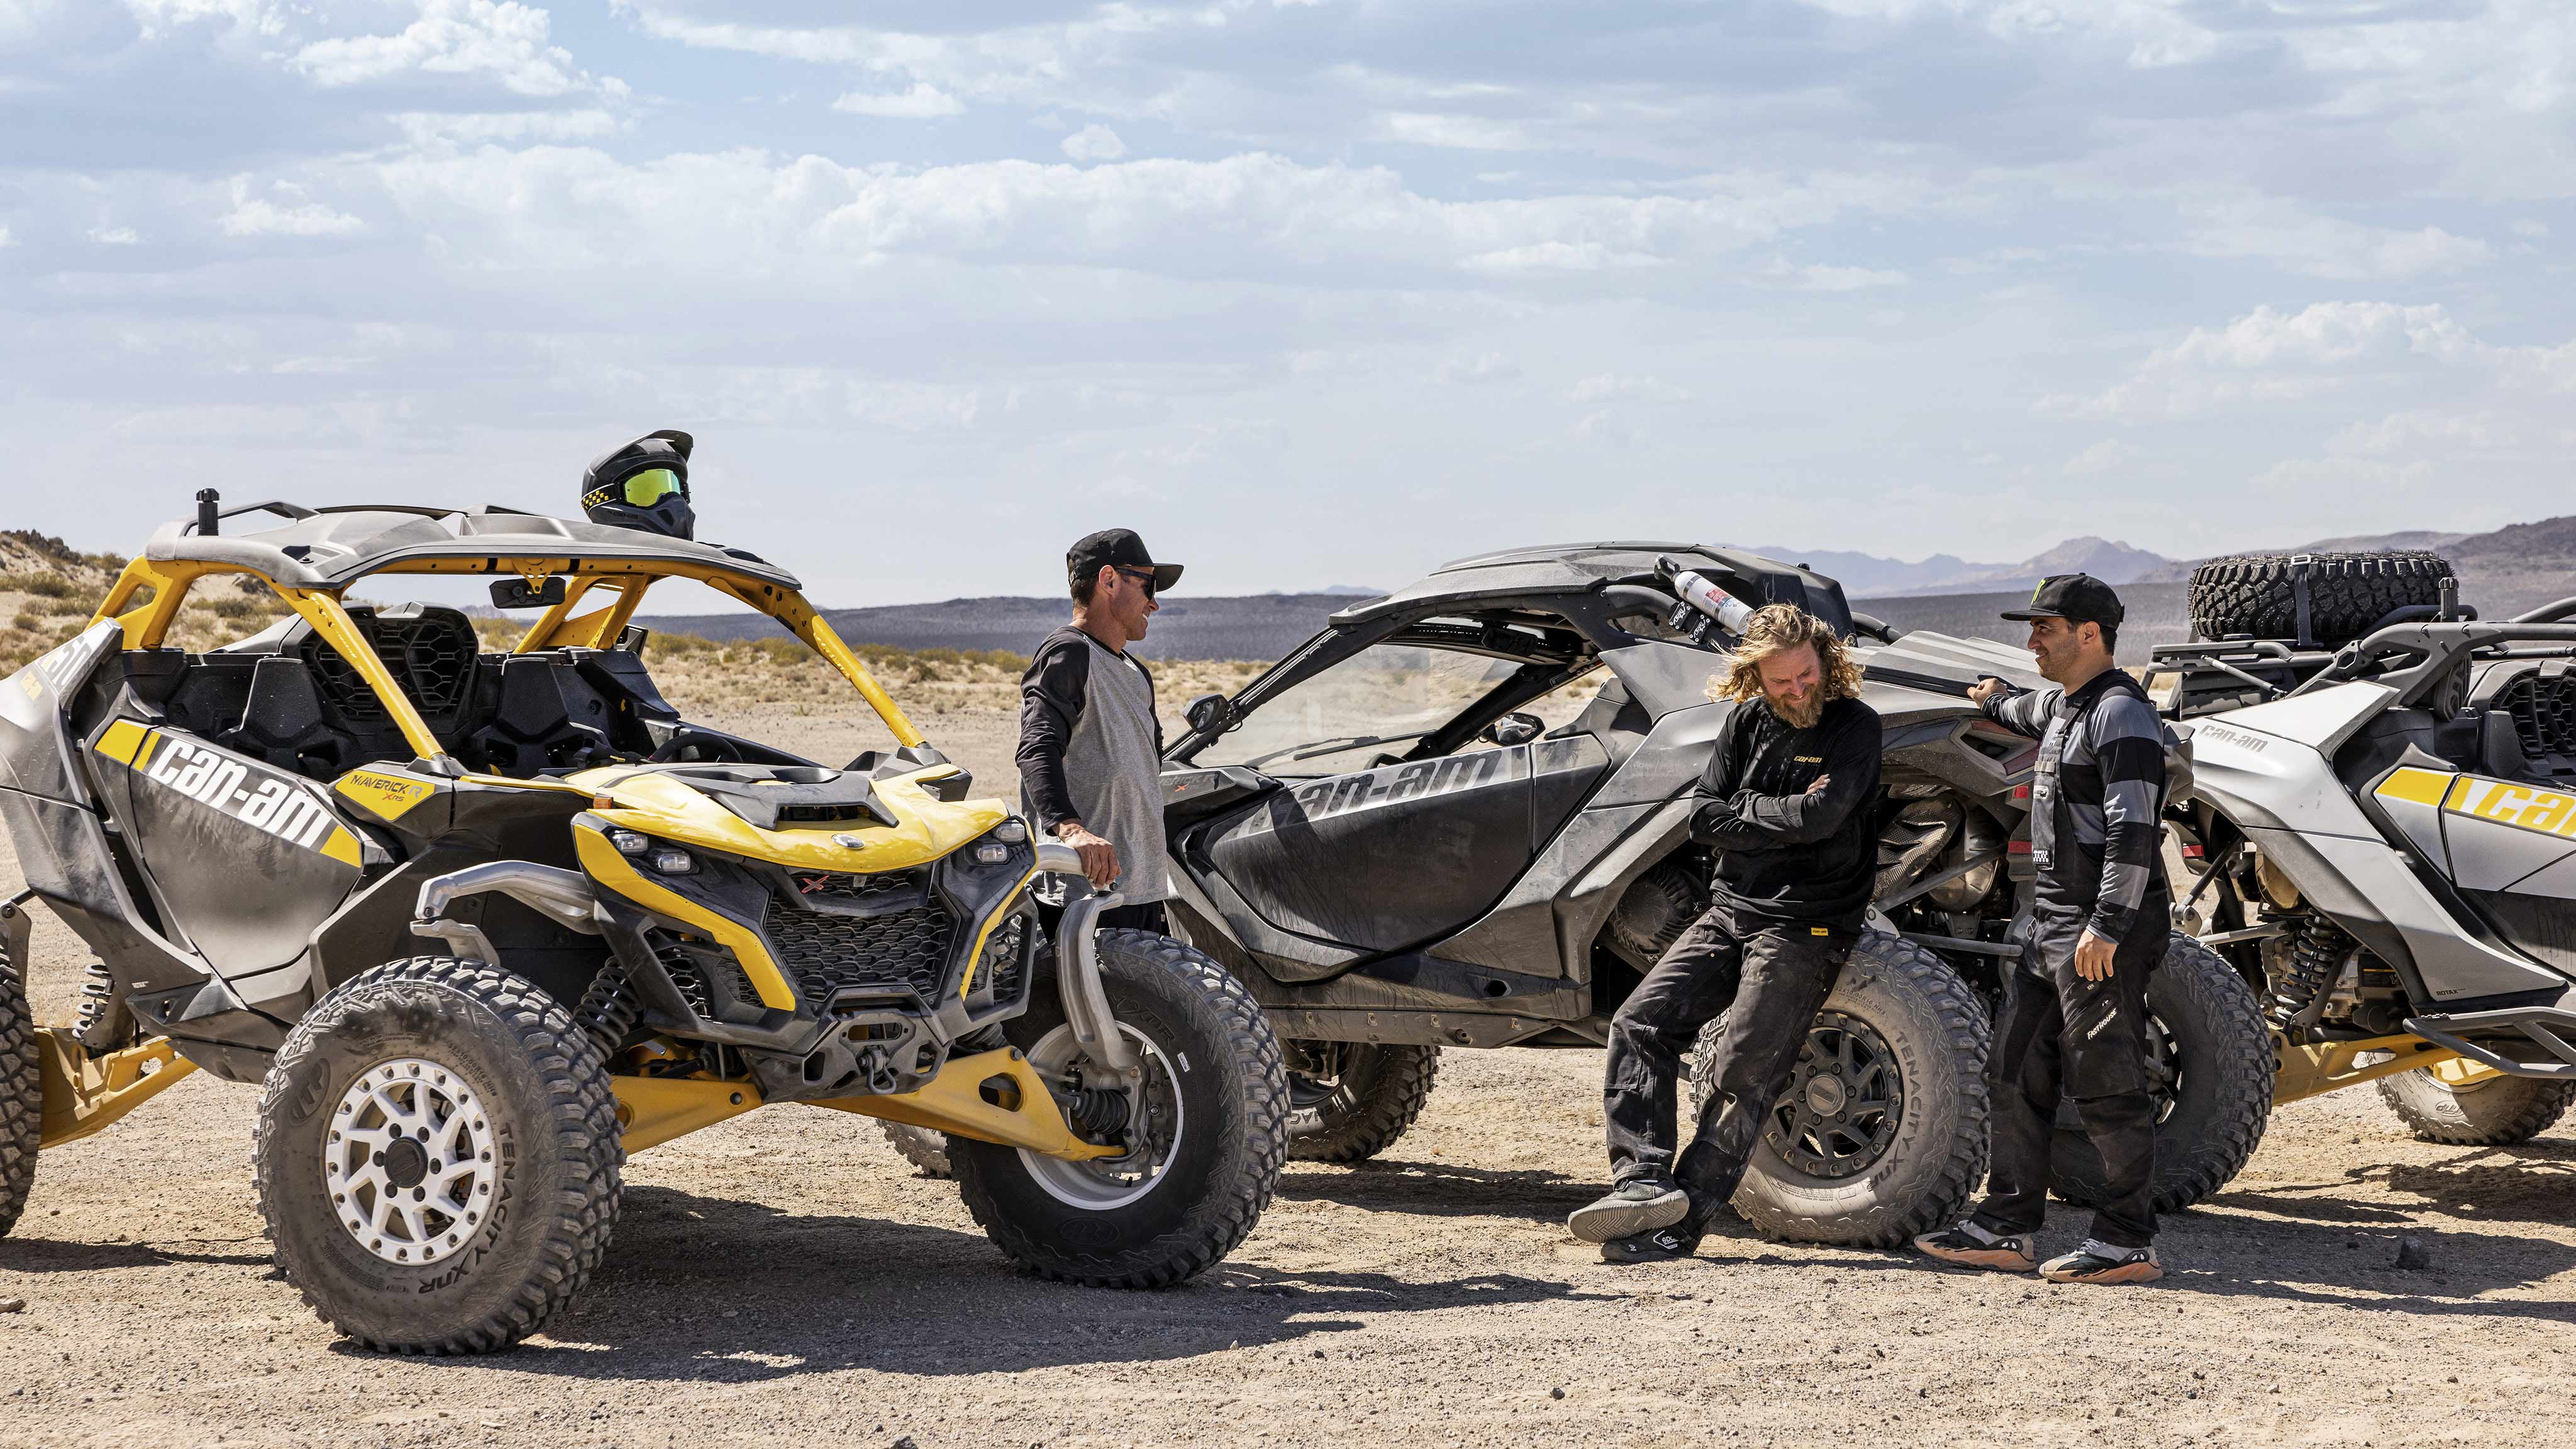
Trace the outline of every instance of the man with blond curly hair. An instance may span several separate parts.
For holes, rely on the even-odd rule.
[[[1749,617],[1727,673],[1710,681],[1710,698],[1736,705],[1718,732],[1700,783],[1691,834],[1716,854],[1710,909],[1680,935],[1615,1014],[1608,1044],[1604,1112],[1614,1185],[1611,1193],[1572,1214],[1568,1227],[1579,1238],[1601,1244],[1605,1262],[1642,1262],[1689,1257],[1738,1184],[1769,1110],[1787,1083],[1816,1012],[1829,993],[1864,923],[1876,867],[1868,805],[1878,794],[1881,746],[1880,716],[1857,698],[1861,672],[1829,625],[1793,605],[1771,605]],[[1722,1012],[1727,1019],[1716,1045],[1716,1079],[1687,1149],[1674,1156],[1679,1064],[1704,1026]]]

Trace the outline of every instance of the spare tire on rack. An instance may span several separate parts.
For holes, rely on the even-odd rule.
[[[2306,560],[2304,582],[2308,605],[2308,639],[2319,646],[2333,646],[2361,637],[2390,612],[2406,606],[2439,604],[2441,580],[2455,575],[2448,560],[2428,551],[2247,554],[2210,559],[2194,568],[2188,587],[2188,610],[2195,637],[2212,640],[2234,637],[2287,640],[2300,639],[2298,596],[2301,572],[2293,560]]]

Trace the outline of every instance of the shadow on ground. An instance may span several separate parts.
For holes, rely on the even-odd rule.
[[[1492,1170],[1435,1162],[1409,1162],[1380,1159],[1349,1166],[1292,1163],[1281,1178],[1276,1196],[1289,1201],[1326,1201],[1367,1210],[1445,1216],[1494,1216],[1556,1223],[1605,1190],[1605,1182],[1577,1180],[1549,1170]]]
[[[903,1374],[954,1375],[1180,1359],[1240,1347],[1315,1341],[1308,1356],[1330,1359],[1334,1336],[1360,1327],[1360,1316],[1590,1296],[1565,1283],[1514,1274],[1481,1274],[1425,1283],[1365,1272],[1298,1273],[1224,1263],[1185,1285],[1165,1292],[1128,1292],[1053,1284],[1016,1273],[983,1235],[868,1218],[784,1214],[762,1205],[641,1186],[629,1188],[608,1259],[581,1300],[546,1336],[486,1364],[510,1372],[600,1380],[651,1379],[754,1383],[856,1367]]]

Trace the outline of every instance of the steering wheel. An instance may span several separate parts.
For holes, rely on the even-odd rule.
[[[695,747],[708,747],[715,753],[697,758],[725,762],[738,762],[741,756],[733,741],[721,735],[690,727],[683,726],[647,757],[649,762],[658,764],[680,762],[685,751]]]

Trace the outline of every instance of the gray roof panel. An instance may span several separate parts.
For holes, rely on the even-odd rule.
[[[794,575],[750,553],[589,522],[492,508],[437,513],[393,508],[325,509],[269,529],[200,536],[189,523],[171,522],[154,531],[144,556],[154,562],[209,562],[251,569],[287,587],[335,589],[398,564],[420,560],[546,556],[687,563],[718,568],[791,590],[802,588]]]

